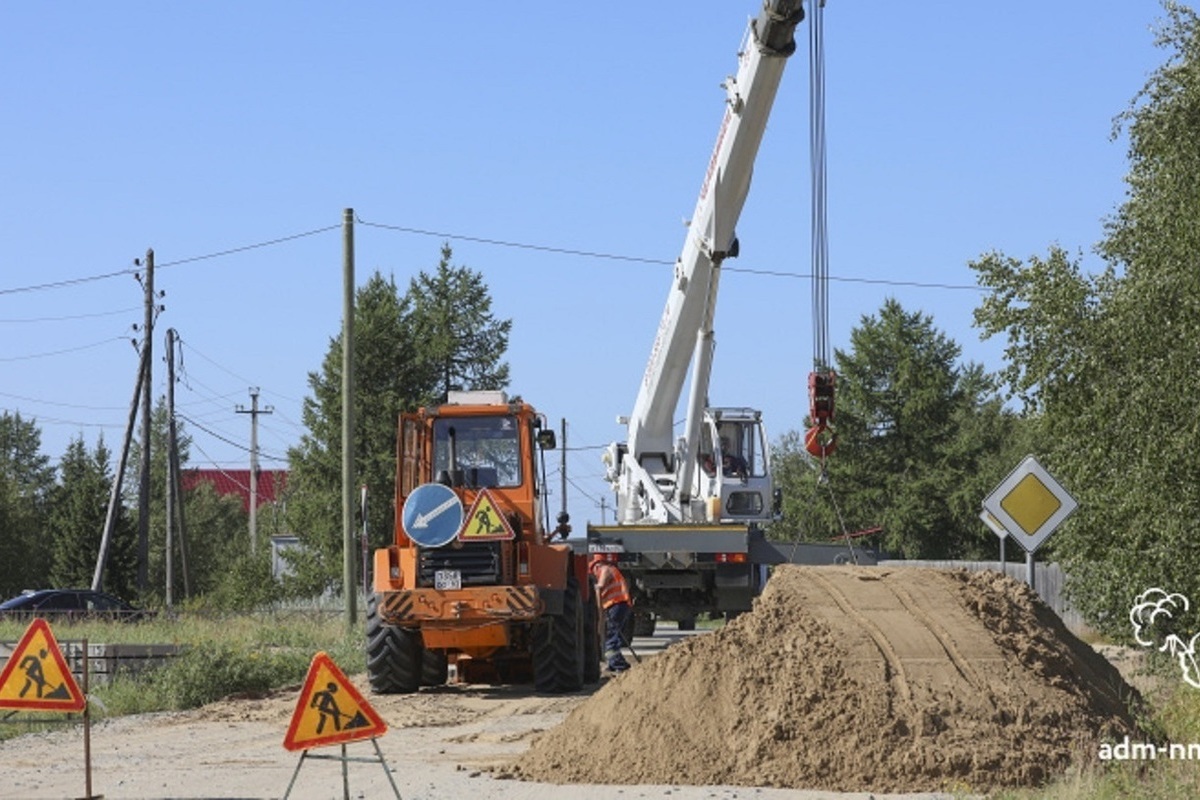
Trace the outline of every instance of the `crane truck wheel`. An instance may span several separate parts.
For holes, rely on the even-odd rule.
[[[557,693],[576,691],[582,687],[584,678],[584,638],[583,611],[577,580],[573,576],[567,578],[562,615],[549,615],[534,627],[532,639],[532,664],[536,692]]]
[[[654,635],[656,628],[656,618],[651,612],[635,612],[632,617],[633,621],[633,634],[636,636],[642,636],[646,637]]]
[[[657,620],[653,613],[635,610],[626,620],[621,633],[623,640],[628,644],[632,643],[634,637],[653,636],[656,630]]]
[[[411,693],[417,691],[422,681],[424,652],[420,632],[387,625],[378,614],[378,594],[372,593],[368,600],[367,617],[367,666],[368,680],[372,691],[379,694]]]

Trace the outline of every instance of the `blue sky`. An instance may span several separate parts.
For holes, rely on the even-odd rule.
[[[165,395],[164,335],[172,327],[183,341],[182,380],[175,397],[194,440],[191,466],[247,466],[249,386],[260,386],[262,466],[275,467],[301,435],[300,405],[341,323],[341,211],[356,212],[357,283],[379,270],[404,287],[419,270],[434,270],[446,240],[457,264],[482,272],[499,317],[512,319],[510,388],[569,429],[570,508],[577,531],[600,518],[602,446],[624,435],[614,420],[632,406],[722,112],[721,80],[736,70],[736,53],[757,1],[574,4],[526,3],[0,3],[0,407],[38,422],[44,452],[57,462],[73,437],[119,447],[136,375],[132,325],[141,322],[141,287],[124,271],[153,247],[164,310],[157,321],[154,397]],[[920,4],[828,0],[826,16],[831,343],[845,348],[851,330],[890,296],[933,317],[934,324],[991,371],[1002,367],[1002,341],[981,342],[970,318],[980,296],[967,262],[992,249],[1025,259],[1057,243],[1098,268],[1091,250],[1125,192],[1126,140],[1110,140],[1111,124],[1166,56],[1152,44],[1159,4],[1059,1],[1028,6],[936,0]],[[739,230],[742,252],[721,280],[712,403],[763,408],[771,439],[803,426],[812,349],[809,212],[807,29],[802,26],[761,150]],[[552,505],[560,505],[555,453]],[[555,249],[624,257],[570,256]]]

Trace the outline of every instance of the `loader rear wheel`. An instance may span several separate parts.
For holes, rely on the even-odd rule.
[[[419,631],[405,629],[385,624],[378,612],[379,595],[373,593],[368,599],[367,618],[367,666],[368,680],[372,691],[379,694],[413,693],[421,686],[424,649]]]
[[[583,618],[579,589],[575,577],[569,577],[566,584],[562,615],[549,615],[535,627],[533,634],[532,655],[535,689],[540,692],[557,693],[576,691],[582,687],[584,676],[584,651]]]

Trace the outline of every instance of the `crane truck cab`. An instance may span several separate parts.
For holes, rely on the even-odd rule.
[[[767,438],[760,411],[743,407],[705,409],[699,434],[694,469],[682,469],[689,449],[682,438],[670,458],[655,457],[651,462],[657,471],[646,470],[646,459],[636,466],[626,462],[630,450],[625,442],[609,444],[605,454],[606,479],[618,487],[623,479],[634,484],[631,488],[618,492],[617,521],[624,524],[687,523],[733,523],[765,525],[778,517],[778,496],[771,476]],[[653,482],[657,492],[638,491],[635,480]]]
[[[411,693],[423,686],[446,683],[452,665],[458,681],[499,683],[533,681],[539,691],[572,691],[599,678],[598,610],[590,587],[585,556],[563,542],[553,543],[546,516],[543,452],[556,446],[554,432],[532,406],[494,391],[450,392],[446,403],[401,415],[397,440],[396,521],[393,543],[374,552],[374,573],[367,614],[367,665],[370,687],[377,693]]]

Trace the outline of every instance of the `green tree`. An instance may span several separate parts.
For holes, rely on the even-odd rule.
[[[400,413],[443,400],[450,389],[502,389],[508,379],[508,366],[501,362],[512,321],[498,321],[491,315],[491,298],[480,274],[463,267],[450,267],[451,249],[444,245],[435,274],[419,273],[402,297],[395,282],[377,272],[355,292],[355,344],[354,448],[357,480],[368,487],[368,533],[373,547],[390,542],[395,525],[394,490],[397,422]],[[294,563],[295,577],[288,582],[294,592],[312,594],[340,584],[342,559],[341,423],[342,336],[333,337],[319,373],[309,373],[311,396],[305,399],[301,418],[308,431],[289,453],[289,484],[288,525],[304,541],[305,555]]]
[[[819,539],[881,526],[883,548],[912,559],[991,556],[996,540],[979,522],[978,513],[987,482],[1004,476],[992,459],[1014,433],[1014,420],[1003,409],[992,379],[977,365],[959,366],[960,346],[934,328],[930,317],[905,311],[896,300],[887,299],[877,316],[865,317],[851,333],[851,351],[834,351],[838,381],[836,425],[839,447],[821,472],[805,454],[802,434],[790,432],[777,444],[774,461],[785,496],[785,522],[778,531]]]
[[[509,382],[509,366],[502,359],[507,347],[512,320],[496,320],[491,309],[491,298],[481,274],[464,267],[451,267],[452,252],[448,245],[443,245],[439,264],[433,276],[422,272],[411,283],[406,297],[412,308],[412,331],[421,353],[421,360],[432,373],[432,385],[438,401],[443,401],[449,391],[469,389],[503,389]]]
[[[1200,278],[1195,255],[1200,248],[1200,100],[1200,26],[1193,10],[1166,2],[1167,19],[1156,42],[1171,54],[1117,121],[1115,132],[1129,131],[1128,198],[1106,225],[1106,236],[1097,249],[1107,265],[1097,276],[1086,275],[1059,250],[1024,264],[992,253],[973,265],[991,294],[975,315],[985,333],[1008,335],[1009,387],[1041,412],[1039,438],[1050,467],[1080,501],[1080,509],[1047,544],[1068,570],[1072,600],[1091,623],[1110,633],[1128,635],[1127,612],[1139,592],[1155,585],[1193,598],[1192,628],[1200,595],[1200,523],[1194,510],[1200,507],[1200,424],[1194,411],[1196,378],[1200,371]]]
[[[60,480],[51,497],[49,518],[53,544],[53,562],[50,581],[57,587],[91,586],[105,525],[112,484],[110,453],[101,436],[94,451],[88,452],[84,440],[80,437],[71,441],[59,465]],[[105,588],[120,596],[133,597],[136,586],[136,540],[130,517],[122,510],[118,516],[105,575]]]
[[[180,528],[176,519],[172,526],[172,597],[181,600],[184,596],[184,566],[188,573],[187,588],[193,597],[206,594],[216,589],[239,561],[251,558],[248,515],[238,497],[220,497],[209,484],[202,482],[182,494],[184,528]],[[150,528],[147,596],[145,602],[164,602],[167,581],[166,534],[166,488],[168,469],[170,416],[164,398],[160,398],[151,414]],[[137,503],[136,487],[140,478],[140,443],[131,447],[130,468],[125,484],[133,506]],[[180,469],[185,471],[190,461],[191,437],[184,423],[176,421],[178,461]],[[259,577],[266,585],[271,583],[269,567]]]
[[[51,556],[46,520],[50,494],[55,483],[55,474],[49,458],[40,452],[41,434],[35,422],[5,411],[0,417],[0,593],[6,597],[26,588],[44,588],[49,579]]]

